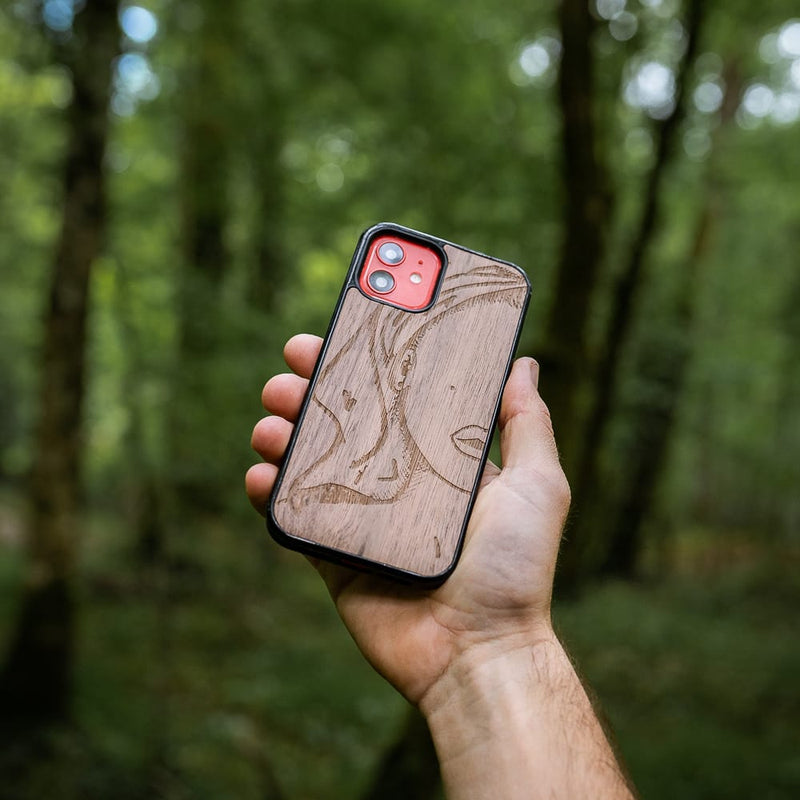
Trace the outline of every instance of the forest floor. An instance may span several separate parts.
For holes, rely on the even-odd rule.
[[[55,735],[38,751],[36,770],[25,769],[30,751],[0,753],[3,798],[193,798],[272,798],[276,782],[286,800],[356,798],[368,785],[378,757],[399,731],[407,706],[364,662],[338,620],[320,581],[303,559],[273,546],[258,526],[207,525],[171,539],[169,568],[136,566],[128,544],[104,520],[96,520],[85,537],[78,594],[80,614],[74,729]],[[694,549],[670,577],[651,582],[603,584],[592,588],[579,600],[557,604],[556,624],[612,728],[634,782],[647,800],[735,798],[793,799],[800,795],[800,624],[800,572],[797,561],[771,551],[727,560],[712,548]],[[6,510],[0,542],[0,643],[8,640],[20,575],[21,551]]]

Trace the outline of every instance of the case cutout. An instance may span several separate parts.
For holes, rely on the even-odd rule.
[[[359,287],[369,297],[409,311],[416,311],[424,308],[430,304],[437,286],[443,265],[440,254],[431,246],[395,235],[380,235],[370,242],[358,279]]]

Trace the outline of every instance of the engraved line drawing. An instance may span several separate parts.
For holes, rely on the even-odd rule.
[[[340,344],[332,341],[304,419],[323,454],[291,476],[288,495],[295,510],[308,503],[342,503],[371,504],[396,502],[427,473],[462,496],[471,492],[475,477],[475,462],[480,460],[489,437],[488,425],[495,398],[484,399],[477,410],[473,395],[478,389],[483,364],[468,365],[475,373],[475,382],[452,379],[464,372],[463,365],[451,375],[439,349],[457,346],[475,324],[475,310],[493,307],[521,308],[527,287],[517,270],[495,263],[445,274],[437,303],[426,312],[411,313],[386,305],[373,303],[358,295],[371,308],[357,329]],[[430,408],[436,409],[447,425],[430,425]],[[503,343],[496,346],[498,359],[508,357]],[[490,336],[483,346],[491,359],[493,343]],[[358,417],[348,414],[358,402]]]

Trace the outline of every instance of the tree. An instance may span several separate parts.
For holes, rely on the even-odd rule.
[[[741,74],[733,60],[723,72],[725,91],[707,162],[703,197],[689,251],[680,266],[678,285],[662,320],[638,345],[634,371],[644,389],[630,413],[630,447],[621,460],[626,466],[620,497],[609,515],[611,521],[600,566],[600,574],[629,578],[634,577],[643,538],[643,527],[648,513],[653,507],[659,480],[664,470],[678,407],[682,396],[688,363],[691,359],[698,276],[719,218],[721,202],[716,184],[717,152],[720,138],[733,121],[741,91]]]
[[[438,797],[441,790],[441,779],[438,762],[433,742],[426,721],[419,711],[412,709],[407,714],[401,734],[382,755],[371,784],[360,800],[401,800],[410,796],[410,789],[415,800],[426,800]]]
[[[103,162],[108,134],[108,110],[112,64],[118,48],[117,7],[115,0],[94,0],[76,15],[73,35],[56,44],[56,61],[71,71],[73,96],[67,115],[68,146],[63,169],[63,212],[44,316],[38,427],[29,490],[28,554],[22,599],[15,633],[0,676],[0,721],[11,732],[25,724],[36,726],[69,716],[70,690],[74,643],[74,604],[72,584],[80,525],[81,493],[82,413],[85,384],[86,329],[92,266],[101,251],[106,224],[106,189]]]
[[[592,35],[595,25],[587,0],[561,0],[558,14],[562,45],[558,84],[562,118],[561,139],[562,182],[564,190],[561,252],[557,270],[555,295],[549,311],[542,353],[543,390],[547,397],[567,474],[571,476],[580,448],[581,392],[590,369],[590,354],[586,342],[589,312],[604,255],[606,230],[611,201],[606,174],[605,156],[596,132],[596,107]]]
[[[257,30],[246,30],[241,33],[242,46],[240,54],[243,77],[239,87],[239,113],[244,121],[239,149],[243,152],[254,212],[250,224],[252,253],[248,284],[248,298],[253,308],[266,314],[276,315],[280,312],[283,295],[290,273],[286,241],[287,194],[285,184],[285,171],[280,156],[286,139],[288,98],[293,79],[294,59],[280,36],[284,32],[277,23],[288,13],[284,5],[275,0],[266,4],[261,2],[254,5],[259,23]]]
[[[220,298],[230,265],[230,252],[225,238],[230,208],[231,139],[236,75],[232,70],[237,12],[235,7],[206,2],[200,5],[200,25],[180,76],[179,121],[180,172],[179,177],[180,230],[182,261],[178,273],[177,302],[177,334],[172,407],[169,414],[172,483],[182,509],[214,507],[216,495],[212,464],[221,445],[216,422],[216,408],[210,403],[221,329]],[[198,441],[198,431],[204,431],[204,442]]]
[[[686,46],[677,71],[673,108],[656,127],[654,160],[645,182],[641,214],[623,269],[616,281],[611,300],[611,310],[598,365],[594,374],[594,390],[589,413],[582,431],[581,454],[572,477],[574,505],[579,510],[562,553],[560,564],[560,585],[565,588],[575,588],[587,571],[596,570],[597,565],[587,564],[587,554],[595,527],[603,521],[608,493],[604,487],[602,464],[602,450],[606,433],[615,411],[614,403],[619,384],[623,351],[627,344],[644,277],[647,255],[658,227],[662,198],[662,186],[674,152],[677,133],[684,117],[689,73],[697,51],[706,0],[690,0],[686,15]]]

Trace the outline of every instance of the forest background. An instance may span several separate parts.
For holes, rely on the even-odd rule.
[[[800,790],[800,630],[800,414],[800,18],[796,3],[701,0],[563,0],[559,3],[275,0],[156,0],[134,4],[97,0],[16,0],[0,7],[0,796],[12,798],[438,798],[438,773],[424,724],[362,661],[305,560],[274,546],[242,492],[262,384],[282,367],[281,344],[299,330],[323,334],[358,234],[380,219],[400,222],[521,264],[535,291],[518,353],[535,355],[575,499],[558,575],[557,625],[606,714],[635,783],[646,798],[795,798]]]

